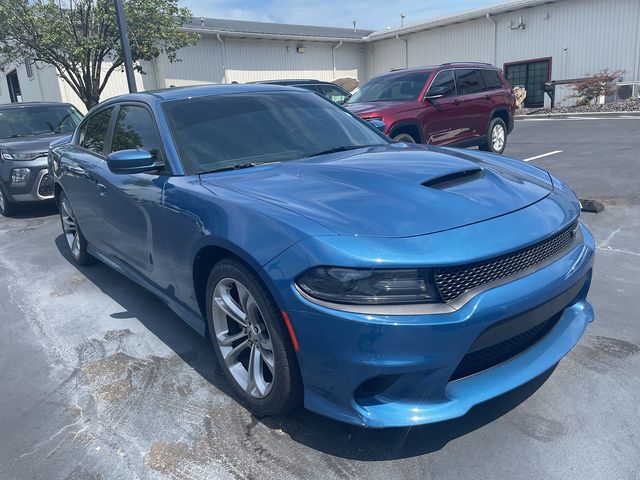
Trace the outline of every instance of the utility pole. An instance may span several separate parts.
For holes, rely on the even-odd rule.
[[[133,93],[137,92],[134,74],[132,56],[128,36],[128,31],[123,7],[122,0],[114,0],[117,20],[119,31],[121,44],[124,56],[124,64],[129,92]]]

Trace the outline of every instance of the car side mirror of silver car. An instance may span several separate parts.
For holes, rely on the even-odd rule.
[[[110,170],[116,174],[126,174],[150,172],[159,170],[164,166],[162,162],[157,161],[156,157],[151,153],[142,149],[129,149],[110,153],[107,157],[107,164]]]

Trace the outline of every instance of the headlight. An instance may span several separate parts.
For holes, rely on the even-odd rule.
[[[319,267],[311,270],[302,275],[296,282],[299,289],[310,297],[328,302],[342,304],[371,305],[393,305],[427,303],[433,303],[441,301],[434,285],[432,272],[428,270],[410,269],[386,270],[373,270],[330,267]]]
[[[36,152],[22,153],[16,152],[12,153],[6,152],[1,153],[2,158],[8,160],[19,160],[17,161],[23,160],[25,161],[32,160],[41,156],[46,156],[46,152]]]

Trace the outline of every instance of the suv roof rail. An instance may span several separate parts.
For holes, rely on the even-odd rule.
[[[479,65],[494,66],[490,63],[484,62],[478,62],[470,61],[464,62],[459,61],[455,62],[449,62],[441,64],[443,65],[463,65],[467,64],[474,65]]]

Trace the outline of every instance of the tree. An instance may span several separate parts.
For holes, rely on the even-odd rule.
[[[594,100],[601,96],[609,96],[615,94],[615,81],[625,72],[621,69],[610,73],[607,68],[596,74],[571,84],[574,93],[570,97],[579,98],[579,103],[584,104],[591,104]]]
[[[52,65],[59,75],[73,90],[89,109],[99,102],[100,96],[113,72],[122,67],[124,60],[117,25],[113,0],[0,0],[0,65],[11,63],[21,64],[29,61]],[[179,31],[179,26],[192,20],[189,9],[177,7],[177,0],[124,0],[124,8],[128,26],[132,55],[136,70],[143,73],[139,60],[149,61],[164,53],[171,62],[177,60],[177,50],[197,42],[197,36]]]

